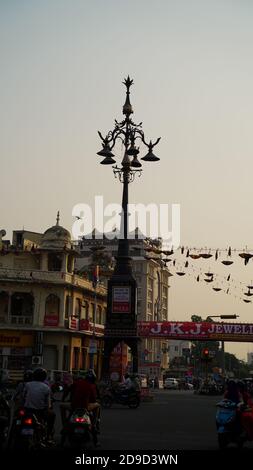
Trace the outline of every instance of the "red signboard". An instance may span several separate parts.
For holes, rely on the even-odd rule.
[[[207,341],[205,340],[230,341],[238,341],[253,342],[253,324],[235,323],[202,322],[154,322],[138,322],[138,334],[143,337],[190,340],[200,340]]]
[[[58,326],[59,322],[59,317],[56,313],[56,315],[46,315],[44,318],[44,326],[49,326],[53,327]]]
[[[131,290],[130,286],[116,286],[114,287],[113,288],[112,309],[113,314],[114,313],[130,313],[130,304],[131,306],[130,297]]]
[[[89,320],[85,319],[81,319],[80,322],[79,329],[82,330],[90,331],[90,324]]]
[[[69,317],[69,329],[78,330],[79,328],[79,319],[75,317],[71,317],[70,319]]]
[[[85,319],[81,319],[79,322],[79,330],[82,331],[88,331],[100,335],[98,334],[103,335],[104,333],[104,326],[102,325],[97,326],[96,324],[94,329],[94,324],[89,321],[90,320]]]

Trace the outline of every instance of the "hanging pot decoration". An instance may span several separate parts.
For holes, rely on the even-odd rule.
[[[170,256],[174,253],[173,250],[168,250],[170,251],[166,250],[167,251],[160,251],[167,256]]]
[[[239,256],[245,260],[249,260],[252,256],[253,258],[253,255],[249,253],[240,253]]]
[[[217,292],[223,290],[221,288],[213,287],[213,290]]]
[[[244,299],[242,300],[246,303],[251,303],[251,300]]]
[[[183,272],[177,272],[176,274],[180,276],[183,276],[187,273]]]
[[[213,255],[209,253],[203,253],[199,255],[201,257],[205,259],[211,258]]]
[[[248,296],[252,296],[253,295],[252,291],[251,293],[249,289],[248,292],[244,293],[244,295]]]
[[[231,265],[232,263],[233,265],[233,261],[225,260],[223,260],[222,263],[227,266]]]

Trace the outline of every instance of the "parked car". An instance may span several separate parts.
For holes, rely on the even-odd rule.
[[[164,389],[174,389],[174,390],[179,388],[179,383],[177,379],[173,378],[167,378],[166,380],[165,378],[164,385]]]

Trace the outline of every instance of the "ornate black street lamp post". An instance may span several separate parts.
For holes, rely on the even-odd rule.
[[[134,81],[128,77],[123,82],[126,87],[126,99],[123,108],[123,114],[125,117],[122,122],[115,121],[114,129],[108,133],[104,138],[100,131],[98,133],[102,141],[102,149],[97,154],[104,157],[100,164],[107,165],[112,165],[116,163],[112,151],[117,142],[122,142],[124,150],[124,155],[120,166],[114,165],[113,170],[114,174],[123,184],[122,206],[120,236],[118,242],[118,250],[114,272],[108,284],[107,319],[106,319],[103,369],[103,373],[107,374],[109,370],[109,361],[110,355],[114,347],[120,342],[124,340],[131,349],[133,357],[133,372],[138,372],[138,345],[136,311],[136,282],[132,275],[131,260],[129,256],[129,247],[128,206],[128,184],[134,180],[136,174],[141,175],[142,169],[142,165],[138,159],[139,152],[138,142],[143,143],[148,149],[148,153],[140,159],[147,162],[154,162],[160,159],[154,155],[153,150],[160,140],[159,137],[153,144],[151,140],[148,144],[142,129],[142,123],[135,124],[130,117],[133,113],[133,109],[130,100],[130,88]]]

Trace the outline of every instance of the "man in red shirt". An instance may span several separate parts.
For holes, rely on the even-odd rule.
[[[91,412],[91,410],[94,414],[95,419],[94,419],[96,428],[98,429],[99,420],[100,412],[100,405],[97,401],[97,389],[95,384],[96,376],[93,370],[90,370],[86,373],[79,373],[78,378],[74,380],[72,384],[64,391],[62,399],[61,410],[61,415],[63,428],[65,428],[68,419],[65,412],[69,411],[69,414],[75,410],[79,408],[84,408]],[[70,394],[70,403],[64,403],[64,401]]]
[[[79,377],[74,382],[71,387],[70,393],[71,395],[71,406],[72,410],[80,408],[86,408],[89,412],[93,410],[96,403],[97,396],[96,395],[96,390],[92,383],[87,380],[87,378]]]

